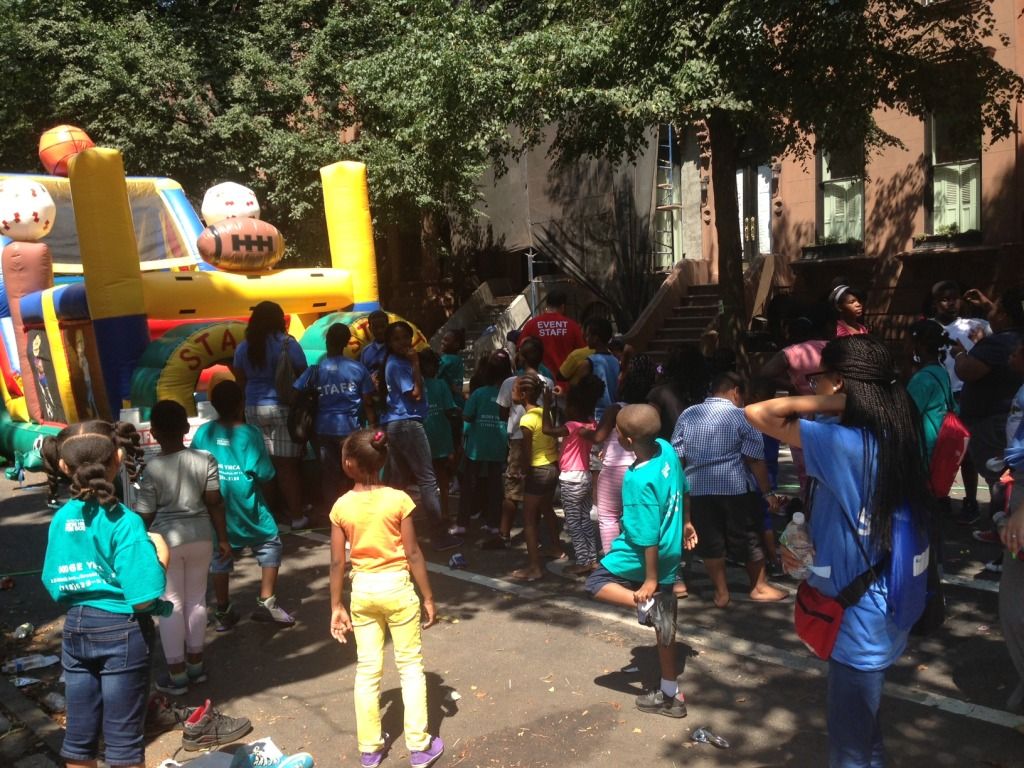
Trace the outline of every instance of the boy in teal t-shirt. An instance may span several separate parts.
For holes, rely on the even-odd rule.
[[[622,530],[597,568],[587,579],[586,588],[598,600],[636,609],[640,623],[655,628],[661,672],[660,686],[637,697],[636,705],[641,711],[679,718],[686,716],[685,700],[677,684],[675,642],[676,597],[672,589],[684,547],[691,550],[697,543],[696,530],[684,519],[688,490],[684,471],[670,444],[657,437],[661,427],[659,412],[650,405],[630,405],[619,410],[616,426],[623,447],[635,453],[637,460],[625,473],[622,486],[623,507]]]
[[[242,391],[235,381],[222,381],[210,392],[210,399],[220,418],[202,425],[195,434],[191,447],[209,452],[217,459],[220,479],[220,491],[224,502],[229,543],[236,554],[246,547],[250,547],[262,570],[260,593],[252,618],[259,621],[269,621],[288,626],[294,624],[294,618],[278,605],[275,590],[283,549],[277,525],[266,502],[260,486],[273,479],[275,471],[260,430],[244,423]],[[233,558],[217,555],[211,565],[216,603],[215,618],[217,631],[223,632],[232,628],[239,619],[230,602],[229,575],[233,570]]]
[[[433,350],[427,349],[419,353],[421,373],[423,377],[424,395],[427,401],[428,409],[423,425],[431,451],[431,456],[440,496],[442,516],[445,521],[449,520],[449,488],[451,479],[457,469],[461,440],[461,413],[454,400],[448,382],[438,377],[439,361],[437,354]]]

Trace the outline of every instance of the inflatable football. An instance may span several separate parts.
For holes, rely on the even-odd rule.
[[[209,264],[219,269],[236,272],[260,272],[271,269],[284,255],[284,238],[275,226],[258,219],[248,218],[231,218],[206,228],[198,237],[197,246],[201,257]]]

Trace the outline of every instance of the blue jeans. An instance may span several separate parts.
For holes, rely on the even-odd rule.
[[[422,422],[412,419],[388,422],[385,427],[389,444],[388,457],[385,473],[386,482],[394,488],[404,489],[412,479],[418,487],[420,497],[419,505],[425,512],[435,535],[444,533],[444,524],[442,519],[440,497],[429,444]]]
[[[74,606],[67,612],[63,632],[62,663],[64,671],[67,719],[65,736],[61,754],[67,760],[85,762],[97,759],[101,732],[105,743],[105,760],[112,767],[145,764],[144,727],[150,681],[150,652],[154,638],[152,617],[112,613],[88,606]]]
[[[829,741],[829,768],[881,768],[884,764],[884,752],[879,714],[885,671],[860,671],[830,659],[828,672],[827,721]]]

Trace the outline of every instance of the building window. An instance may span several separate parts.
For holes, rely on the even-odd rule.
[[[821,156],[821,185],[822,201],[821,240],[825,243],[862,243],[864,238],[864,156],[862,150],[842,153],[823,152]]]
[[[676,262],[684,256],[682,244],[682,215],[681,151],[676,132],[671,124],[662,124],[659,128],[656,187],[654,262],[654,268],[659,271],[670,271]]]
[[[981,140],[976,120],[937,114],[930,119],[930,136],[932,171],[932,233],[937,234],[954,234],[981,229],[980,212]]]

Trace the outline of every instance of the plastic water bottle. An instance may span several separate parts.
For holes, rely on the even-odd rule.
[[[813,561],[813,546],[805,524],[805,515],[801,512],[795,512],[782,534],[779,542],[791,551],[806,566],[810,566]],[[805,579],[810,573],[810,567],[805,567],[791,572],[790,575],[798,579]]]
[[[60,657],[52,655],[33,654],[9,661],[2,666],[2,672],[5,674],[17,674],[23,671],[49,666],[60,661]]]

